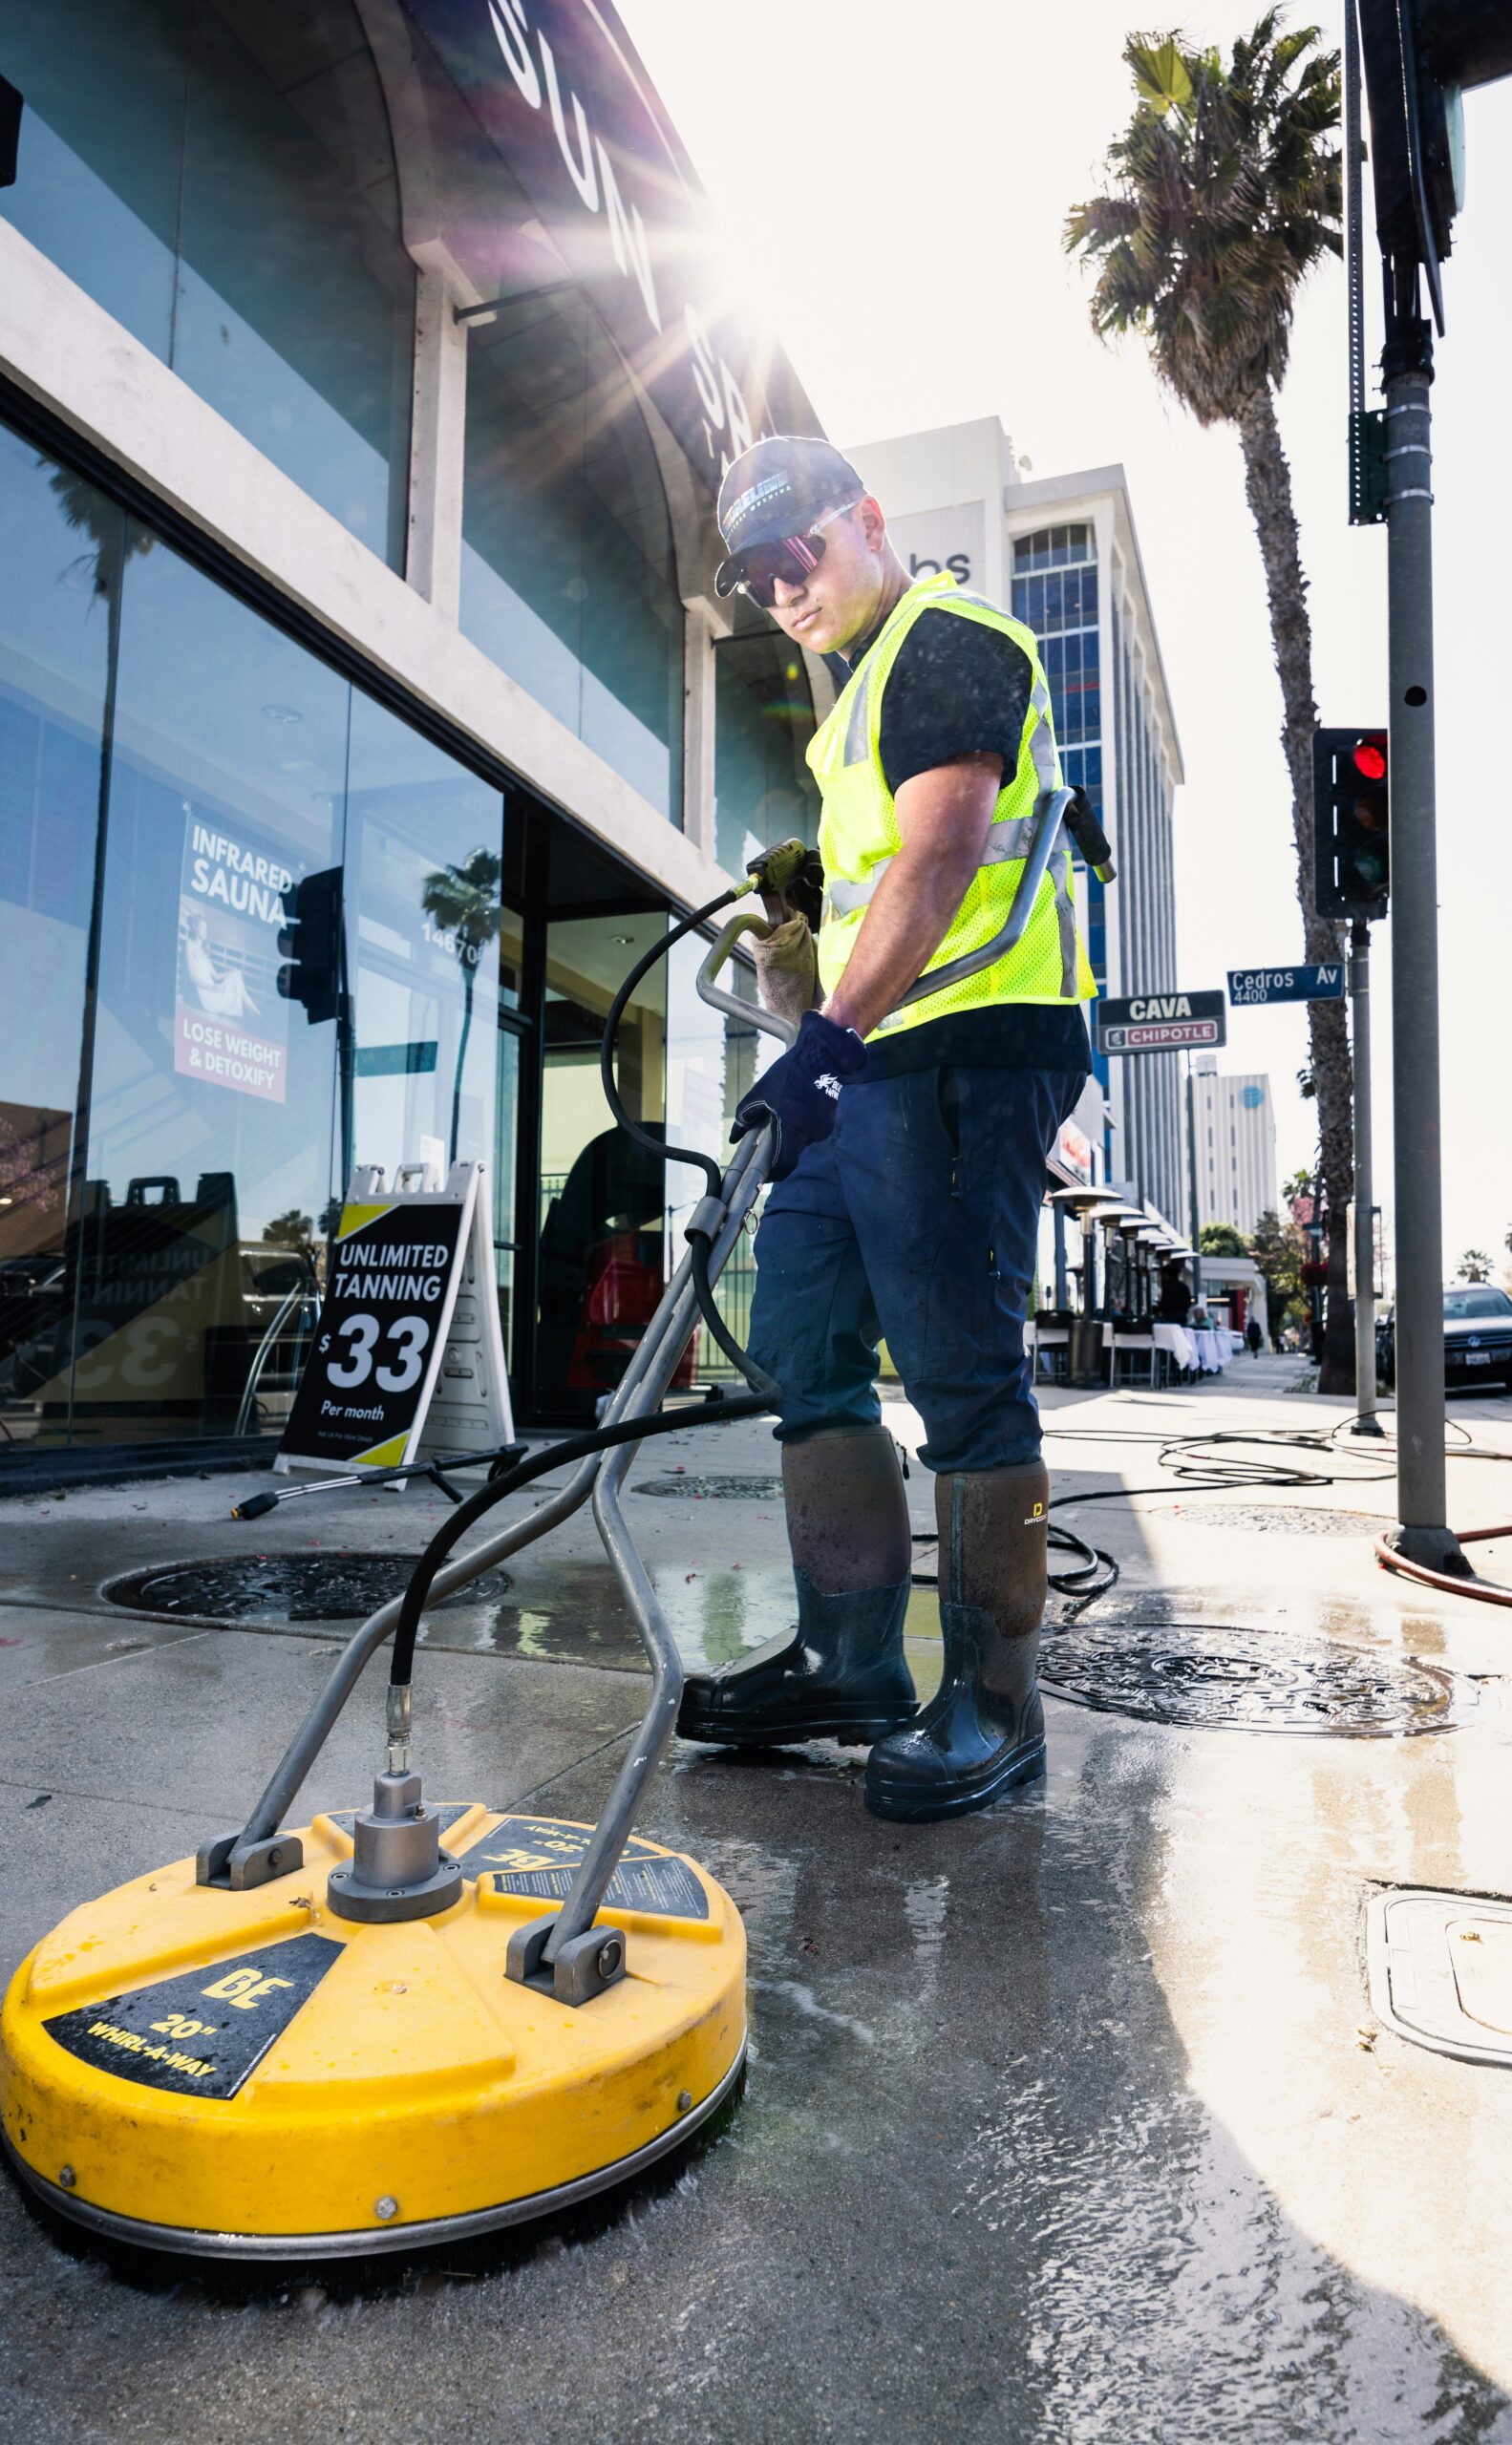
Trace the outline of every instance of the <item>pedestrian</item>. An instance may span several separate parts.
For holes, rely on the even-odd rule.
[[[1253,1358],[1258,1359],[1264,1345],[1265,1336],[1257,1317],[1251,1314],[1246,1328],[1246,1341]]]
[[[1082,1005],[1096,990],[1076,926],[1068,846],[1058,845],[1019,945],[988,969],[900,1009],[919,975],[990,940],[1009,913],[1037,799],[1061,782],[1044,671],[1032,632],[946,572],[910,580],[861,475],[827,442],[775,436],[741,455],[720,486],[721,595],[741,587],[796,645],[846,661],[850,675],[807,753],[823,801],[819,834],[826,885],[818,939],[795,917],[756,950],[761,998],[799,1031],[737,1107],[737,1128],[777,1122],[774,1185],[757,1236],[750,1352],[783,1389],[777,1428],[799,1616],[793,1640],[687,1684],[678,1728],[687,1737],[742,1747],[829,1737],[870,1746],[863,1796],[875,1815],[923,1819],[972,1810],[1045,1767],[1035,1660],[1046,1591],[1048,1482],[1023,1334],[1050,1150],[1091,1072]],[[881,1334],[926,1430],[920,1456],[934,1474],[944,1671],[939,1694],[920,1712],[903,1647],[912,1558],[906,1497],[875,1385]]]

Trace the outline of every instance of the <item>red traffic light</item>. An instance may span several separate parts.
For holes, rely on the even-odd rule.
[[[1354,767],[1364,777],[1374,780],[1385,779],[1387,772],[1387,759],[1385,750],[1373,740],[1363,740],[1354,747],[1352,756]]]

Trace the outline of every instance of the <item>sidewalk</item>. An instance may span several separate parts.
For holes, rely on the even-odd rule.
[[[1389,1449],[1339,1436],[1338,1455],[1221,1443],[1219,1457],[1339,1475],[1333,1485],[1204,1487],[1213,1450],[1161,1465],[1175,1437],[1329,1434],[1347,1406],[1293,1392],[1303,1362],[1237,1357],[1222,1379],[1183,1392],[1043,1395],[1057,1514],[1118,1560],[1118,1584],[1090,1606],[1054,1605],[1046,1670],[1097,1704],[1051,1696],[1049,1780],[955,1826],[884,1826],[861,1807],[862,1757],[824,1744],[750,1763],[674,1747],[640,1830],[699,1857],[737,1899],[751,1938],[753,2058],[743,2099],[726,2129],[640,2193],[549,2232],[424,2265],[246,2279],[206,2268],[133,2281],[48,2235],[0,2179],[0,2243],[9,2289],[0,2377],[16,2436],[152,2445],[178,2434],[209,2445],[385,2445],[862,2438],[926,2445],[1398,2445],[1424,2438],[1512,2445],[1512,2075],[1413,2047],[1374,2023],[1362,1957],[1364,1903],[1383,1882],[1512,1893],[1507,1613],[1393,1580],[1374,1565],[1371,1535],[1394,1515]],[[212,1478],[8,1503],[0,1657],[12,1729],[0,1791],[3,1971],[75,1901],[226,1831],[252,1800],[346,1632],[338,1623],[222,1626],[110,1605],[101,1584],[170,1561],[416,1551],[447,1506],[416,1492],[295,1502],[248,1526],[226,1516],[249,1479]],[[415,1745],[430,1794],[591,1818],[642,1706],[639,1655],[585,1519],[508,1565],[511,1585],[434,1616],[417,1664]],[[672,1435],[638,1461],[626,1506],[689,1659],[735,1655],[793,1618],[773,1445],[763,1426]],[[1151,1703],[1295,1713],[1340,1685],[1406,1685],[1413,1657],[1445,1675],[1454,1727],[1395,1738],[1271,1733],[1150,1716]],[[371,1673],[311,1780],[301,1812],[360,1800],[379,1756],[382,1675]],[[1466,1458],[1449,1476],[1457,1525],[1512,1520],[1512,1468]],[[1478,1444],[1512,1454],[1512,1403],[1478,1397],[1451,1404]],[[932,1596],[917,1590],[908,1629],[922,1691],[940,1669]],[[1475,1551],[1485,1575],[1512,1582],[1512,1538]],[[917,1528],[932,1527],[931,1479],[915,1465],[908,1485]],[[906,1446],[916,1422],[896,1399],[887,1419]]]

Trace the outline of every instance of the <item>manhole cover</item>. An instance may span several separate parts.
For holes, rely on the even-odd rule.
[[[417,1554],[330,1553],[174,1563],[136,1573],[107,1584],[102,1592],[109,1601],[139,1612],[237,1622],[290,1623],[362,1618],[404,1592],[419,1558]],[[442,1603],[456,1604],[502,1595],[511,1584],[507,1577],[497,1570],[474,1582]]]
[[[1171,1724],[1308,1735],[1385,1737],[1446,1730],[1460,1719],[1453,1676],[1415,1660],[1367,1654],[1333,1642],[1223,1625],[1096,1625],[1083,1623],[1048,1634],[1041,1657],[1042,1677],[1055,1694],[1085,1706]]]
[[[728,1499],[779,1502],[784,1499],[781,1478],[735,1475],[712,1476],[674,1475],[635,1484],[631,1490],[641,1495],[699,1499]]]
[[[1378,1535],[1392,1523],[1380,1517],[1358,1512],[1265,1504],[1193,1503],[1164,1506],[1159,1517],[1180,1517],[1184,1522],[1208,1527],[1225,1527],[1265,1533],[1280,1533],[1358,1538]]]
[[[1512,1903],[1450,1891],[1408,1888],[1375,1895],[1369,1903],[1367,1947],[1372,2003],[1377,2018],[1402,2038],[1440,2052],[1485,2063],[1512,2064]]]

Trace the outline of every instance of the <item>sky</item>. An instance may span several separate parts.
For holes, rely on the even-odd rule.
[[[734,290],[777,330],[831,436],[843,445],[997,414],[1037,478],[1118,460],[1124,464],[1185,761],[1175,819],[1180,984],[1217,987],[1227,968],[1302,957],[1288,787],[1261,568],[1232,432],[1202,430],[1160,392],[1139,343],[1109,349],[1091,334],[1085,272],[1059,243],[1066,209],[1102,187],[1101,156],[1133,106],[1120,46],[1132,23],[1164,32],[1167,20],[1115,0],[1039,10],[1021,0],[619,0],[619,10],[723,220]],[[1472,1245],[1506,1264],[1512,1207],[1503,971],[1511,904],[1497,739],[1481,716],[1511,687],[1505,599],[1512,507],[1501,449],[1512,393],[1512,338],[1504,303],[1512,263],[1512,79],[1466,96],[1467,199],[1445,274],[1447,324],[1433,388],[1445,1240],[1446,1273]],[[1347,524],[1345,301],[1342,266],[1329,265],[1303,293],[1279,415],[1292,471],[1313,625],[1314,690],[1324,723],[1375,725],[1386,715],[1385,530]],[[1281,1179],[1314,1159],[1315,1112],[1294,1086],[1306,1054],[1305,1013],[1287,1007],[1231,1013],[1224,1070],[1267,1072],[1273,1083]],[[1392,1217],[1391,1006],[1388,927],[1373,928],[1377,1200]],[[1187,37],[1227,45],[1259,11],[1207,5],[1177,19]],[[1367,237],[1368,344],[1379,350],[1378,274]],[[1343,38],[1339,10],[1317,12],[1331,44]]]

